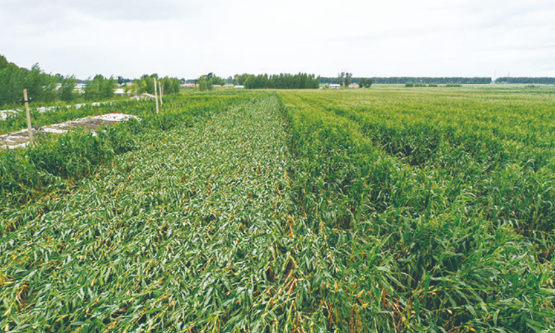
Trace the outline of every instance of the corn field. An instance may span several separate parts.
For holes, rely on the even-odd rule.
[[[6,332],[531,332],[555,331],[555,136],[555,105],[551,91],[487,90],[443,90],[371,89],[356,91],[227,91],[168,96],[161,114],[155,115],[153,102],[117,104],[117,112],[133,114],[142,118],[99,131],[97,137],[79,130],[60,137],[39,138],[39,144],[23,150],[0,152],[0,328]],[[70,113],[43,120],[74,117]],[[103,113],[116,111],[108,104]]]

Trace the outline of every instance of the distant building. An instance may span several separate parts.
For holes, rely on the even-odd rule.
[[[329,89],[337,89],[341,88],[341,85],[339,84],[329,84]]]
[[[242,85],[236,85],[235,88],[238,89],[243,89],[246,88]]]
[[[348,88],[355,89],[359,88],[359,84],[355,84],[357,83],[354,84],[350,84],[348,87]]]
[[[75,85],[74,92],[76,92],[81,94],[85,93],[85,87],[88,86],[84,83],[78,83]]]
[[[185,83],[179,86],[183,87],[195,87],[195,84],[193,83]]]
[[[114,91],[114,95],[119,96],[124,96],[125,92],[124,93],[124,89],[120,88],[118,88]]]

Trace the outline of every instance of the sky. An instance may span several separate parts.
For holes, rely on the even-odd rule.
[[[465,77],[536,76],[555,76],[555,0],[392,0],[386,1],[364,0],[156,0],[93,0],[0,0],[0,54],[21,67],[29,68],[37,62],[46,73],[70,75],[83,79],[97,75],[134,78],[149,74],[191,79],[210,72],[222,77],[245,73],[312,73],[323,76],[335,76],[342,71],[351,72],[356,77],[405,76],[461,76]]]

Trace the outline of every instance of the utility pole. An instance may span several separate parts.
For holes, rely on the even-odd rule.
[[[154,88],[155,94],[156,108],[156,112],[158,115],[159,111],[158,99],[157,86],[157,82],[155,77],[154,80]]]
[[[163,106],[163,100],[162,95],[163,97],[163,91],[162,84],[159,84],[160,100],[161,106]]]
[[[31,123],[30,112],[28,103],[29,101],[28,100],[27,89],[25,89],[23,90],[24,96],[24,101],[26,109],[26,115],[28,128],[29,140],[30,144],[33,144],[33,140],[32,127]]]

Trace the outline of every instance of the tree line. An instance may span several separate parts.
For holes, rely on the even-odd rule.
[[[553,77],[500,77],[495,80],[495,83],[502,83],[523,84],[555,84],[555,78]]]
[[[164,95],[178,93],[180,88],[181,80],[169,77],[159,78],[157,74],[143,75],[139,80],[131,80],[118,76],[116,80],[112,77],[107,78],[99,74],[88,80],[78,80],[72,75],[64,76],[60,74],[46,74],[37,63],[29,70],[25,68],[21,68],[0,55],[0,106],[18,104],[23,98],[23,89],[27,89],[28,95],[33,102],[48,103],[59,101],[70,102],[95,101],[113,98],[118,83],[123,84],[133,82],[132,86],[124,86],[124,90],[129,93],[140,94],[146,92],[154,95],[154,77],[158,80],[163,91]]]
[[[154,79],[158,80],[157,81],[157,85],[162,91],[163,95],[169,95],[178,93],[180,90],[180,85],[182,81],[176,78],[167,77],[159,78],[157,74],[153,74],[149,75],[145,74],[139,79],[134,81],[131,86],[125,86],[124,89],[127,92],[131,94],[137,94],[148,93],[154,95],[155,93]]]
[[[58,101],[70,102],[88,100],[96,100],[113,97],[116,87],[114,78],[105,79],[102,75],[97,75],[91,80],[87,80],[83,89],[76,89],[78,81],[73,75],[64,76],[60,74],[48,74],[43,71],[37,63],[31,69],[21,68],[12,62],[8,62],[4,56],[0,55],[0,106],[18,104],[23,98],[23,90],[27,89],[29,98],[34,102],[47,103]]]
[[[433,84],[490,84],[493,80],[488,77],[475,77],[471,78],[459,77],[377,77],[370,79],[375,84],[405,84],[408,82],[412,83]],[[339,73],[338,77],[322,77],[320,82],[328,84],[342,84],[342,79],[345,80],[347,79],[349,83],[356,83],[360,84],[361,79],[365,80],[365,78],[359,77],[349,77],[346,75],[351,73],[346,73],[343,77]]]
[[[213,86],[218,85],[230,84],[243,86],[247,89],[319,89],[320,77],[317,77],[313,74],[300,73],[295,75],[289,74],[270,75],[266,74],[257,75],[251,74],[237,74],[233,77],[229,77],[224,79],[212,73],[205,75],[203,75],[194,81],[200,91],[211,90]]]
[[[555,84],[555,77],[500,77],[494,80],[490,77],[376,77],[372,79],[374,84],[404,84],[408,83],[419,84],[473,84],[510,83],[519,84]],[[340,84],[344,85],[345,81],[352,83],[359,83],[362,78],[349,76],[350,73],[344,73],[344,75],[339,74],[338,77],[321,77],[321,83],[330,84]]]
[[[244,85],[246,89],[318,89],[320,84],[320,76],[317,77],[313,74],[302,73],[294,74],[285,74],[284,73],[277,75],[272,75],[264,74],[258,75],[248,74],[236,75],[234,81],[240,85]]]
[[[351,84],[357,84],[361,87],[369,88],[373,83],[374,82],[372,78],[367,78],[361,77],[353,78],[353,74],[348,72],[340,72],[336,80],[323,80],[324,78],[322,79],[322,83],[334,84],[338,84],[342,86],[348,86]],[[328,81],[334,81],[332,82],[326,82]],[[328,79],[332,79],[330,78],[325,78]]]
[[[41,70],[38,64],[34,65],[31,70],[19,67],[15,64],[7,61],[5,57],[0,54],[0,106],[5,105],[11,105],[16,104],[23,99],[23,89],[28,89],[28,96],[35,101],[44,102],[49,102],[62,98],[61,94],[55,88],[58,82],[58,78],[54,76],[46,74]],[[62,86],[65,82],[67,86],[67,82],[62,80]]]
[[[213,85],[218,85],[220,86],[226,84],[225,80],[211,72],[209,74],[203,75],[196,80],[194,80],[194,83],[198,84],[198,89],[201,91],[212,90]]]

